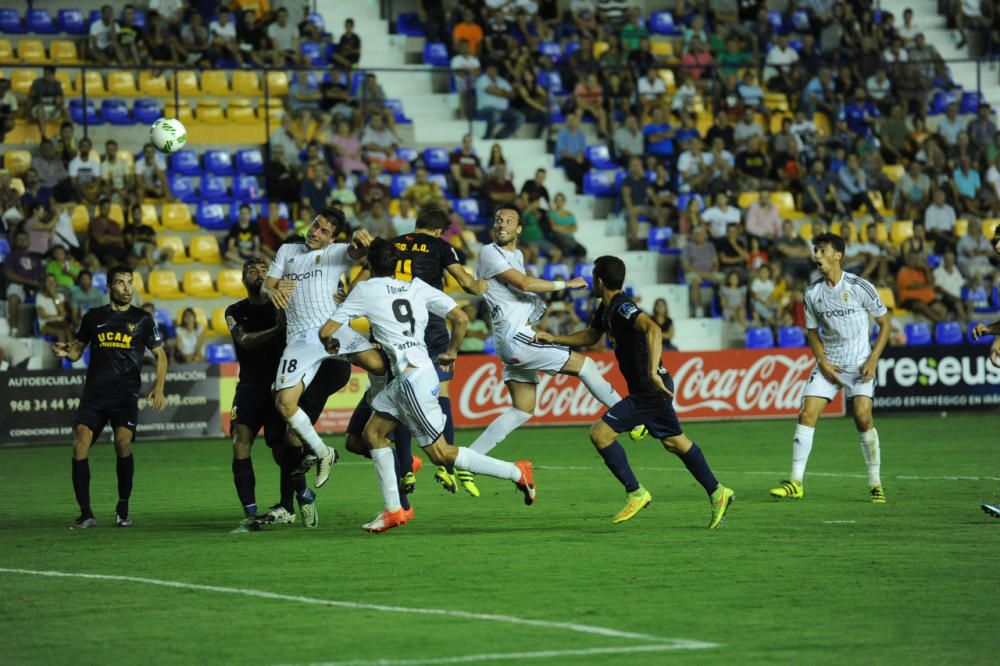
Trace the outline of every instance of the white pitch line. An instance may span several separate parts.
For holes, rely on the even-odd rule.
[[[148,584],[162,587],[237,595],[273,600],[341,608],[403,614],[441,616],[460,619],[476,620],[563,630],[579,633],[609,637],[653,642],[661,645],[690,644],[702,647],[718,647],[713,643],[708,643],[648,635],[577,623],[540,620],[507,615],[466,612],[459,610],[407,607],[324,599],[295,595],[289,595],[245,588],[235,588],[131,576],[45,571],[0,567],[0,573],[17,574],[59,578],[72,578]]]
[[[920,481],[1000,481],[1000,477],[994,476],[965,476],[953,475],[931,476],[905,475],[897,475],[886,477],[893,480]],[[556,466],[536,464],[534,469],[553,471],[580,471],[603,470],[604,468],[589,466]],[[739,474],[761,476],[779,476],[787,474],[787,470],[783,472],[769,471],[725,470],[715,470],[719,474],[735,475]],[[810,476],[837,478],[868,478],[866,474],[850,473],[817,472],[809,471]],[[662,467],[636,466],[635,469],[639,471],[680,473],[687,473],[686,469],[675,467],[666,468]]]
[[[854,520],[827,520],[822,522],[825,524],[854,524],[857,522]]]

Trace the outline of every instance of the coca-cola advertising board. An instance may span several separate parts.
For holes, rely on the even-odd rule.
[[[759,418],[790,418],[797,414],[804,389],[815,363],[809,349],[775,349],[771,350],[731,350],[697,353],[671,352],[664,354],[664,364],[675,380],[675,408],[681,420],[713,420]],[[502,363],[496,356],[459,356],[451,392],[456,427],[484,427],[511,404],[502,377]],[[605,409],[575,377],[540,375],[535,415],[528,425],[568,425],[593,423]],[[623,396],[628,391],[611,352],[591,355],[605,377]],[[826,409],[826,414],[841,415],[845,412],[844,397],[839,393]]]

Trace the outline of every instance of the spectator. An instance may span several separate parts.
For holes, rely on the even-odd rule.
[[[697,38],[693,38],[688,50],[682,55],[681,62],[684,70],[699,89],[704,88],[710,81],[710,77],[704,76],[713,63],[712,55],[701,40]]]
[[[141,38],[148,50],[151,60],[155,63],[164,63],[175,66],[186,59],[187,54],[183,49],[178,39],[167,24],[161,18],[161,14],[151,8],[146,17],[146,26]],[[263,62],[254,61],[259,66],[263,66]],[[254,42],[255,47],[260,45]]]
[[[106,141],[106,154],[100,170],[102,185],[102,196],[109,198],[114,203],[118,203],[125,208],[129,208],[135,195],[135,190],[131,165],[119,156],[117,143],[114,139]]]
[[[15,120],[18,116],[18,103],[16,95],[10,89],[10,80],[0,74],[0,142],[2,142],[6,134],[13,130],[15,126]]]
[[[555,335],[567,335],[581,328],[581,321],[572,307],[568,307],[565,301],[557,300],[549,303],[543,316],[537,325],[540,329]],[[559,279],[564,279],[561,275]]]
[[[642,129],[646,144],[646,154],[654,156],[659,159],[666,159],[672,157],[674,153],[674,147],[673,142],[674,132],[666,118],[666,112],[663,107],[657,106],[653,108],[650,120]]]
[[[658,108],[664,105],[667,92],[666,86],[664,82],[659,76],[657,70],[651,68],[643,72],[643,73],[637,84],[637,89],[640,108],[640,116],[645,117],[652,114],[654,108]]]
[[[77,275],[76,284],[70,291],[71,296],[72,318],[74,325],[78,327],[84,314],[91,309],[103,306],[107,300],[107,294],[93,286],[93,276],[90,270],[83,269]]]
[[[557,162],[563,169],[568,179],[575,184],[577,193],[582,192],[584,176],[590,168],[590,163],[586,156],[586,137],[580,126],[580,119],[577,113],[567,116],[565,125],[558,135],[556,143],[556,156]]]
[[[835,177],[828,173],[822,160],[814,161],[804,182],[802,210],[807,213],[814,213],[829,221],[836,214],[842,217],[847,216],[847,212],[840,200]]]
[[[51,215],[45,205],[40,203],[33,203],[25,211],[27,217],[22,224],[22,228],[26,231],[29,237],[29,245],[28,250],[33,253],[44,256],[48,253],[52,242],[52,235],[57,223],[55,216]]]
[[[638,236],[638,220],[640,216],[652,218],[656,227],[666,226],[666,220],[653,204],[650,183],[643,168],[642,162],[639,157],[633,157],[630,161],[628,170],[621,184],[621,206],[627,220],[627,226],[626,237],[631,249],[641,249],[642,242]]]
[[[82,138],[79,143],[79,153],[69,163],[68,172],[75,195],[76,201],[92,205],[97,202],[100,197],[101,183],[100,177],[101,173],[101,164],[97,152],[91,149],[91,141],[87,138]]]
[[[991,278],[995,271],[995,267],[991,261],[993,254],[993,248],[989,240],[984,237],[982,231],[982,222],[977,218],[969,218],[968,233],[957,242],[957,262],[960,270],[967,279],[982,278]]]
[[[594,0],[571,0],[570,6],[569,15],[575,28],[585,37],[594,38],[600,33],[600,25],[597,19],[597,12],[596,5]]]
[[[807,117],[811,118],[817,111],[824,113],[831,119],[836,117],[835,101],[836,91],[831,71],[825,68],[820,70],[818,74],[808,81],[802,93],[802,109]]]
[[[851,211],[856,210],[862,205],[866,206],[873,217],[878,221],[882,221],[882,217],[870,197],[865,173],[860,167],[859,160],[857,154],[851,154],[847,159],[845,167],[838,172],[838,191],[840,200]]]
[[[676,351],[677,347],[672,342],[674,335],[674,323],[669,314],[668,306],[666,300],[662,298],[658,298],[654,303],[650,316],[653,321],[661,330],[664,351]]]
[[[763,150],[761,137],[753,136],[748,141],[745,149],[739,152],[735,158],[734,173],[738,180],[741,190],[757,190],[774,186],[769,177],[771,170],[771,160]]]
[[[765,59],[764,79],[767,84],[768,88],[779,92],[792,93],[799,90],[800,82],[800,68],[795,66],[799,63],[799,53],[789,45],[789,39],[787,35],[779,35],[775,43],[768,52]]]
[[[790,275],[797,281],[807,281],[815,265],[811,248],[808,242],[797,235],[795,225],[791,220],[785,220],[782,224],[782,234],[774,243],[771,252],[775,259],[780,261]]]
[[[893,205],[896,210],[897,217],[901,219],[912,219],[920,216],[931,199],[931,182],[929,178],[923,171],[921,163],[917,161],[912,161],[908,169],[895,185]]]
[[[757,269],[750,283],[749,289],[751,300],[754,326],[763,326],[775,327],[778,322],[778,308],[772,297],[775,290],[775,285],[771,277],[769,266],[764,265]]]
[[[549,117],[548,99],[546,91],[538,82],[532,69],[525,69],[518,78],[515,88],[517,97],[514,101],[514,108],[523,114],[527,122],[537,124],[536,138],[541,137],[545,130]]]
[[[891,108],[890,105],[894,99],[892,95],[892,84],[885,69],[880,67],[873,72],[865,81],[865,86],[868,96],[876,106],[881,113],[886,113]]]
[[[845,104],[838,115],[838,121],[845,122],[849,130],[854,134],[863,138],[868,138],[871,134],[873,125],[878,121],[880,114],[875,104],[868,100],[866,90],[860,87],[855,90],[853,100]]]
[[[3,263],[6,282],[7,314],[12,337],[18,337],[19,325],[20,305],[33,296],[42,286],[44,271],[42,258],[29,250],[29,235],[23,231],[15,231],[13,238],[12,251],[5,257]]]
[[[327,203],[330,199],[332,192],[332,188],[328,181],[328,171],[324,165],[317,165],[313,168],[311,177],[303,181],[300,190],[300,205],[309,205],[309,208],[315,211],[319,211],[326,207]]]
[[[665,224],[676,231],[678,227],[677,223],[679,214],[673,181],[669,172],[663,162],[656,165],[654,180],[649,185],[650,200],[655,209],[654,219],[663,219]]]
[[[517,197],[517,193],[507,174],[505,163],[498,163],[487,179],[486,186],[487,201],[491,209],[495,209],[498,205],[514,203]]]
[[[286,113],[282,118],[280,127],[271,134],[270,143],[272,150],[278,146],[283,148],[285,157],[289,165],[296,168],[300,162],[299,153],[306,147],[306,142],[298,138],[295,133],[293,127],[294,119],[292,115]]]
[[[209,52],[209,57],[216,63],[221,60],[234,60],[239,67],[244,64],[243,56],[238,46],[236,28],[235,24],[230,20],[231,16],[227,10],[219,13],[217,18],[209,23],[208,31],[211,37]]]
[[[202,67],[211,67],[209,59],[213,39],[208,27],[204,23],[204,17],[198,12],[194,12],[180,30],[181,46],[183,51],[186,55],[187,65],[197,64]]]
[[[114,64],[125,64],[124,55],[118,41],[120,26],[113,16],[113,9],[111,5],[102,5],[100,18],[91,23],[89,31],[89,53],[91,58],[101,65]]]
[[[337,132],[328,141],[334,155],[334,165],[336,170],[345,174],[363,173],[367,171],[368,167],[363,160],[362,148],[360,139],[351,129],[349,122],[342,119],[337,122]]]
[[[172,195],[168,187],[166,172],[166,159],[158,153],[152,144],[145,144],[143,151],[143,156],[135,162],[134,171],[138,196],[136,197],[140,203],[148,198],[157,199],[171,199]]]
[[[360,226],[374,236],[390,239],[395,237],[397,234],[391,219],[387,213],[386,206],[383,200],[379,199],[372,202],[370,209],[361,215],[360,220]]]
[[[578,229],[575,215],[566,208],[567,199],[563,193],[559,192],[555,196],[553,208],[548,211],[548,216],[551,226],[549,237],[550,242],[559,248],[564,256],[582,260],[587,256],[587,250],[581,244],[576,241],[573,235]]]
[[[720,271],[737,270],[742,277],[747,277],[747,268],[752,262],[747,240],[738,221],[727,225],[725,235],[714,242],[718,253]]]
[[[931,252],[931,245],[927,238],[926,231],[923,221],[919,219],[913,221],[913,235],[901,244],[899,252],[900,258],[912,254],[918,254],[925,263]]]
[[[841,235],[845,241],[845,249],[843,263],[843,269],[873,282],[877,282],[874,276],[879,267],[882,252],[878,246],[870,242],[872,236],[869,236],[869,242],[863,242],[859,240],[856,227],[853,222],[845,222],[841,228]]]
[[[958,115],[958,105],[955,103],[949,103],[946,108],[946,112],[944,116],[940,118],[938,126],[937,133],[944,142],[946,146],[952,146],[956,144],[958,133],[966,130],[967,125],[967,121]]]
[[[513,135],[525,121],[524,115],[518,110],[511,108],[511,101],[517,97],[509,82],[499,75],[497,66],[491,62],[486,68],[486,72],[479,77],[476,84],[477,112],[479,118],[486,121],[487,125],[483,139],[488,140],[492,138],[503,139]],[[494,136],[494,130],[498,124],[502,124],[502,130]]]
[[[99,258],[104,265],[109,267],[127,262],[127,251],[124,244],[123,230],[119,223],[110,218],[111,201],[106,198],[101,198],[98,207],[97,214],[92,217],[88,225],[89,250]]]
[[[619,164],[626,165],[633,156],[642,156],[644,149],[644,136],[638,125],[638,120],[634,114],[629,114],[625,119],[624,124],[618,126],[614,133],[613,146],[616,158]]]
[[[1000,150],[992,160],[992,162],[986,173],[986,181],[990,188],[990,198],[996,200],[1000,200]]]
[[[466,335],[463,339],[460,348],[460,353],[469,353],[482,354],[485,348],[485,342],[490,336],[490,330],[488,325],[483,319],[478,316],[478,310],[475,304],[469,302],[462,304],[463,309],[467,316],[469,322],[467,328]]]
[[[250,206],[245,203],[240,205],[238,221],[229,230],[223,242],[225,249],[224,259],[233,266],[240,266],[248,259],[259,256],[261,244],[261,239],[259,227],[252,218],[252,211]]]
[[[953,186],[958,195],[957,208],[964,214],[982,215],[987,212],[989,206],[983,189],[979,172],[973,168],[969,155],[964,155],[959,158],[959,165],[953,172]]]
[[[476,194],[483,184],[483,173],[480,161],[473,148],[473,138],[470,133],[463,136],[461,148],[451,153],[450,158],[450,171],[452,179],[461,198],[467,198]]]
[[[745,147],[752,138],[764,139],[765,133],[763,128],[755,119],[753,113],[744,113],[733,127],[733,131],[734,145],[736,149],[741,149]]]
[[[368,167],[368,177],[356,186],[355,191],[362,211],[370,210],[375,201],[382,201],[387,207],[391,196],[391,191],[390,187],[381,181],[382,165],[376,161],[372,161]]]
[[[37,295],[35,306],[39,331],[42,336],[53,336],[56,342],[63,343],[70,342],[73,338],[73,333],[70,326],[68,305],[66,296],[58,288],[58,283],[55,275],[48,274],[43,277],[43,287]]]
[[[508,166],[505,158],[503,154],[501,145],[499,143],[495,143],[491,146],[490,155],[487,166],[487,175],[494,175],[496,168],[501,164],[507,167],[507,176],[513,178],[513,172]]]
[[[943,254],[943,261],[932,273],[936,292],[938,296],[948,309],[954,313],[957,320],[962,321],[969,321],[970,313],[962,299],[962,291],[967,282],[956,264],[956,254],[954,248],[948,247]]]
[[[533,179],[526,180],[522,186],[519,204],[523,214],[532,213],[541,218],[545,218],[545,226],[548,227],[547,211],[552,207],[548,191],[544,184],[547,174],[545,169],[537,169]]]
[[[192,308],[185,308],[182,313],[180,325],[176,329],[175,361],[181,364],[196,363],[204,360],[204,328],[198,324],[195,312]]]
[[[951,205],[947,203],[944,190],[938,188],[934,190],[933,201],[926,209],[924,213],[924,221],[928,237],[935,243],[938,253],[942,253],[946,247],[953,247],[957,241],[956,231],[956,222],[957,218],[955,210]]]
[[[998,129],[992,118],[992,108],[987,104],[983,103],[978,106],[976,119],[970,122],[967,127],[969,138],[971,142],[977,151],[986,151],[995,144]]]
[[[703,211],[700,217],[708,227],[707,231],[713,239],[721,239],[725,237],[729,226],[741,222],[741,211],[736,207],[729,205],[729,196],[727,192],[720,192],[715,195],[714,205]]]
[[[960,49],[964,48],[967,42],[966,28],[976,31],[989,30],[992,26],[992,17],[985,15],[983,9],[983,4],[981,0],[961,0],[954,8],[959,10],[954,15],[956,28],[955,35],[955,48]],[[988,12],[991,8],[988,2],[986,6]]]
[[[463,41],[469,44],[469,53],[475,56],[478,52],[478,47],[484,36],[483,28],[475,21],[475,14],[471,8],[464,8],[462,14],[462,20],[455,25],[452,32],[453,44],[460,45]]]
[[[64,166],[68,166],[69,162],[77,155],[78,144],[74,135],[74,127],[72,122],[64,121],[60,126],[60,131],[59,136],[54,139],[57,154],[62,159]]]
[[[909,139],[909,129],[902,104],[894,103],[889,113],[889,117],[885,119],[878,125],[877,134],[881,144],[881,154],[888,164],[897,164],[902,163],[912,158],[914,152]]]
[[[72,189],[69,183],[69,177],[64,163],[57,154],[53,142],[49,140],[44,140],[39,144],[40,154],[32,159],[32,168],[37,174],[40,187],[50,190],[53,198],[58,202],[64,202],[72,199]]]
[[[926,265],[918,254],[904,256],[905,264],[898,272],[896,280],[898,296],[897,300],[904,309],[937,322],[945,321],[947,317],[947,309],[936,293],[933,280]]]
[[[353,19],[349,18],[344,21],[344,31],[332,56],[334,62],[347,69],[352,69],[357,65],[360,60],[361,50],[361,42],[360,38],[354,31],[354,23]]]
[[[136,10],[134,5],[126,4],[123,9],[123,13],[117,36],[119,46],[124,57],[124,64],[142,65],[149,58],[146,49],[146,45],[142,37],[142,33],[139,27],[135,25],[136,17]]]
[[[64,105],[64,92],[61,84],[55,77],[55,66],[46,66],[43,70],[43,76],[32,82],[28,95],[28,101],[29,117],[37,123],[40,135],[43,141],[47,138],[47,123],[63,120],[66,116]]]
[[[32,166],[25,171],[22,177],[24,188],[24,192],[21,197],[21,206],[24,210],[29,204],[36,203],[40,203],[49,208],[52,201],[52,190],[41,185],[36,168]]]
[[[475,118],[475,99],[476,81],[481,73],[481,62],[475,55],[468,39],[460,39],[458,43],[458,53],[450,60],[450,66],[455,83],[455,90],[458,94],[460,102],[459,109],[464,118]]]
[[[723,276],[719,269],[719,262],[715,246],[708,241],[704,225],[692,229],[691,238],[684,248],[682,255],[682,267],[685,273],[685,281],[689,285],[691,317],[704,316],[704,306],[702,298],[702,283],[707,282],[714,286],[718,285],[722,280]]]
[[[603,107],[603,90],[600,84],[596,73],[592,72],[586,75],[585,79],[579,82],[574,91],[574,99],[581,119],[586,113],[594,117],[598,125],[598,136],[606,138],[610,136],[608,120]]]
[[[396,152],[401,141],[393,131],[385,126],[383,118],[380,114],[376,114],[371,117],[370,123],[366,128],[361,137],[361,147],[365,154],[365,158],[368,162],[375,161],[380,161],[385,169],[391,171],[401,171],[406,163],[396,157]]]
[[[157,248],[155,228],[144,222],[142,208],[140,204],[134,204],[131,209],[130,221],[125,226],[123,230],[124,245],[129,252],[129,265],[159,266],[172,260],[175,251],[169,247]]]
[[[725,276],[725,281],[719,290],[722,309],[722,316],[724,321],[734,323],[742,329],[746,329],[747,309],[747,287],[742,281],[740,272],[731,269]]]
[[[403,194],[403,198],[407,199],[418,210],[422,207],[437,203],[444,197],[440,187],[436,182],[429,180],[429,175],[426,167],[421,166],[416,169],[416,181],[407,188]]]
[[[288,65],[307,67],[311,64],[308,58],[300,55],[300,32],[298,26],[290,21],[287,9],[282,7],[276,11],[276,20],[267,27],[266,32],[271,50],[271,60],[275,67],[284,67]]]
[[[300,186],[296,172],[292,168],[286,155],[284,145],[273,145],[270,151],[270,158],[265,168],[265,181],[268,194],[273,203],[283,203],[287,205],[296,203],[299,199]]]
[[[745,214],[746,218],[745,226],[747,232],[760,241],[763,248],[768,249],[782,234],[781,216],[777,208],[771,201],[771,192],[765,189],[760,192],[758,200],[753,202],[747,209]]]

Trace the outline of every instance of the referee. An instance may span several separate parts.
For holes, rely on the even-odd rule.
[[[74,341],[54,344],[53,351],[57,357],[77,361],[89,344],[91,353],[83,394],[73,423],[74,437],[72,476],[74,490],[81,514],[69,528],[74,529],[92,528],[97,525],[90,503],[90,474],[88,458],[90,447],[109,421],[113,429],[117,460],[116,466],[119,500],[116,507],[116,526],[129,527],[132,523],[129,513],[129,501],[133,485],[134,463],[132,448],[138,417],[138,402],[141,385],[140,369],[145,352],[149,348],[156,360],[156,382],[146,398],[155,410],[162,411],[165,406],[164,387],[167,365],[167,359],[162,347],[162,339],[153,319],[148,313],[131,305],[133,286],[132,269],[117,265],[108,272],[109,305],[89,310],[84,316]]]

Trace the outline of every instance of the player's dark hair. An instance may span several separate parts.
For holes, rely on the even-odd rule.
[[[494,211],[493,218],[501,211],[506,210],[510,210],[515,212],[518,220],[518,224],[522,224],[522,213],[519,207],[511,203],[497,205]]]
[[[822,245],[829,245],[833,250],[842,254],[845,252],[845,247],[846,247],[844,239],[840,236],[831,232],[824,232],[813,237],[813,246],[818,249]]]
[[[626,267],[623,261],[619,257],[608,255],[604,255],[597,258],[594,263],[594,267],[593,271],[595,280],[600,279],[608,290],[620,290],[624,283],[626,272]]]
[[[336,238],[348,227],[345,215],[341,209],[331,206],[327,206],[322,209],[319,214],[334,226],[334,230],[333,237]]]
[[[113,284],[116,275],[122,274],[125,275],[132,276],[133,272],[132,269],[124,265],[117,265],[108,270],[107,275],[107,284],[109,285]]]
[[[451,221],[446,212],[440,205],[432,204],[421,208],[415,223],[415,228],[432,231],[437,230],[445,230],[450,227]]]
[[[395,275],[396,266],[398,259],[398,251],[394,243],[380,237],[373,240],[368,249],[368,260],[373,276],[378,277],[391,277]]]
[[[244,261],[242,269],[242,275],[245,280],[247,272],[251,266],[263,264],[267,264],[266,260],[261,257],[256,256],[248,258]]]

